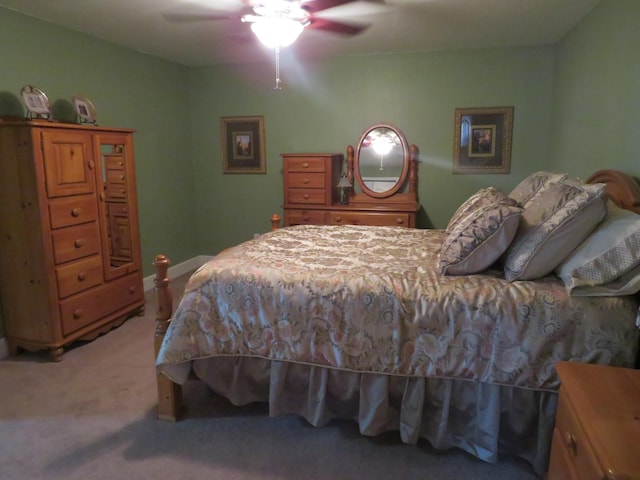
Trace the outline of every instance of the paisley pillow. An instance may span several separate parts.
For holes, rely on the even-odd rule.
[[[567,178],[567,173],[559,173],[540,171],[530,175],[523,180],[509,193],[509,197],[517,201],[520,206],[525,207],[529,204],[536,195],[540,194],[550,186]]]
[[[516,201],[509,198],[496,188],[494,187],[486,187],[481,189],[469,198],[458,208],[449,221],[445,231],[449,233],[468,215],[483,206],[495,204],[497,202],[504,201],[513,205],[517,205]]]
[[[446,275],[461,275],[478,273],[490,267],[504,252],[511,242],[517,230],[522,209],[507,200],[481,206],[458,222],[446,238],[442,245],[439,257],[439,270]]]
[[[585,184],[578,180],[564,180],[550,186],[531,200],[523,210],[516,236],[504,255],[505,278],[510,281],[519,280],[532,280],[548,275],[582,242],[605,217],[607,209],[603,196],[606,184]]]

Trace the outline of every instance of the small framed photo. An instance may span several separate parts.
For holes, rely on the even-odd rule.
[[[223,173],[251,173],[266,174],[264,116],[246,116],[244,117],[221,117],[221,131],[223,154]]]
[[[514,107],[491,107],[489,108],[460,108],[455,110],[454,149],[454,158],[453,173],[458,174],[510,174],[513,115]]]
[[[75,111],[80,123],[89,123],[96,124],[96,111],[94,106],[92,102],[87,98],[80,95],[76,95],[72,97],[73,102]]]
[[[36,87],[31,85],[24,85],[21,90],[21,95],[28,113],[28,118],[43,118],[50,119],[51,113],[50,103],[45,93]]]

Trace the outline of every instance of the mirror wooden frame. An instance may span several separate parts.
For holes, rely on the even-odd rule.
[[[409,145],[402,131],[396,127],[388,124],[374,124],[366,129],[362,135],[355,149],[350,144],[347,149],[347,176],[350,184],[355,185],[354,180],[359,185],[360,193],[352,188],[349,193],[349,204],[353,207],[376,208],[374,209],[399,208],[411,210],[418,208],[417,181],[418,148],[414,144]],[[364,141],[371,131],[379,128],[391,129],[399,138],[403,149],[404,157],[402,171],[398,180],[392,188],[384,192],[374,192],[365,185],[359,170],[359,156]]]
[[[406,139],[402,132],[394,126],[387,124],[378,124],[370,127],[363,133],[357,146],[354,159],[354,174],[358,185],[364,194],[374,198],[384,198],[389,197],[397,193],[400,188],[405,184],[409,168],[409,147]],[[361,161],[363,148],[367,147],[366,140],[372,132],[379,129],[386,130],[393,132],[398,137],[402,151],[403,160],[401,172],[395,184],[388,190],[381,192],[374,191],[369,188],[363,178],[361,172]]]

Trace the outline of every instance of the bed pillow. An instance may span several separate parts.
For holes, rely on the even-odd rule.
[[[480,207],[459,221],[446,238],[441,248],[439,259],[439,267],[442,274],[449,275],[473,274],[483,271],[492,265],[505,251],[511,242],[517,230],[522,209],[505,200]]]
[[[556,269],[556,273],[564,283],[569,294],[576,296],[605,296],[634,294],[640,290],[640,215],[621,208],[609,200],[607,217]]]
[[[497,202],[502,201],[511,203],[513,205],[517,205],[517,202],[503,194],[500,190],[494,187],[486,187],[481,189],[465,201],[456,211],[451,218],[445,230],[449,234],[459,222],[460,223],[465,217],[479,208],[486,205],[491,205]]]
[[[606,184],[585,184],[577,180],[563,180],[550,186],[534,198],[523,210],[515,237],[504,256],[505,278],[510,281],[521,280],[532,280],[548,275],[582,242],[605,217],[607,209],[603,196]]]
[[[541,193],[550,186],[567,178],[567,173],[559,173],[540,171],[530,175],[523,180],[509,193],[509,197],[517,201],[520,206],[524,208],[530,203],[535,196]]]

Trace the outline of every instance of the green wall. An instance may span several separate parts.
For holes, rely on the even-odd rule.
[[[282,192],[281,153],[306,152],[346,152],[347,145],[356,143],[365,129],[375,123],[390,123],[401,129],[409,141],[420,148],[419,195],[423,207],[418,226],[444,227],[456,207],[479,188],[490,184],[509,189],[528,172],[552,167],[548,145],[548,126],[551,120],[554,48],[546,47],[433,53],[344,57],[330,62],[316,61],[300,65],[291,58],[283,58],[281,76],[285,83],[283,91],[273,91],[273,64],[194,69],[191,73],[192,92],[197,92],[191,107],[194,144],[200,251],[209,254],[251,237],[252,233],[268,229],[270,214],[281,213]],[[515,106],[512,169],[511,175],[452,175],[454,112],[457,107],[502,106]],[[267,147],[267,175],[222,175],[219,116],[264,115]]]
[[[551,140],[553,161],[557,168],[581,176],[586,176],[600,168],[616,168],[640,177],[640,156],[638,145],[640,132],[640,0],[604,0],[565,37],[558,47],[554,97],[554,110]]]

